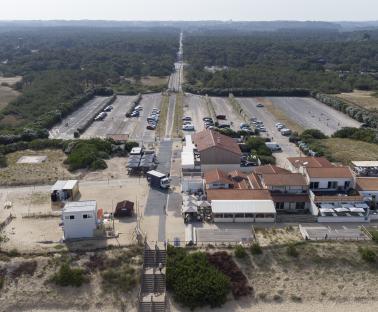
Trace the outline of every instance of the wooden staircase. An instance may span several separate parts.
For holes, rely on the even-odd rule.
[[[140,294],[139,295],[139,312],[165,312],[167,308],[166,289],[166,247],[155,243],[152,247],[145,241],[144,254],[144,260]],[[161,271],[159,268],[160,264]]]

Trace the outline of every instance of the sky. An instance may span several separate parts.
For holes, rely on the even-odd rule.
[[[306,20],[329,21],[359,21],[378,20],[378,0],[0,0],[0,20],[48,20],[55,19],[78,20],[82,19],[97,20],[232,20],[258,21],[279,20]]]

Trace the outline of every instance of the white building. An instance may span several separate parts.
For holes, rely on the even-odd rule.
[[[95,236],[95,231],[98,226],[97,209],[97,205],[96,201],[79,201],[75,202],[67,202],[64,207],[62,211],[63,228],[64,234],[64,239],[90,238]]]
[[[305,174],[311,190],[318,191],[346,191],[351,188],[355,188],[355,179],[353,173],[349,167],[333,167],[331,168],[305,168]]]

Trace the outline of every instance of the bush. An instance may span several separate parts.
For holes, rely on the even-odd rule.
[[[63,287],[70,286],[80,287],[83,283],[87,282],[87,279],[85,275],[85,271],[83,269],[79,268],[71,268],[69,264],[67,263],[63,263],[65,264],[62,264],[58,272],[53,275],[52,280],[56,284]]]
[[[139,143],[131,141],[127,142],[125,144],[125,149],[128,153],[129,152],[133,149],[131,148],[138,147],[139,145]]]
[[[303,131],[301,135],[300,136],[301,140],[307,142],[310,140],[310,141],[313,139],[326,139],[327,137],[324,133],[317,129],[308,129],[304,131]]]
[[[261,247],[258,243],[253,243],[251,247],[251,253],[254,255],[259,255],[263,253],[263,251]]]
[[[292,257],[298,257],[299,255],[299,253],[296,247],[294,246],[296,245],[290,244],[287,248],[287,254]]]
[[[182,249],[168,246],[167,269],[167,275],[166,273],[167,287],[172,291],[176,301],[192,309],[207,305],[214,307],[220,306],[226,302],[227,295],[230,291],[230,279],[209,264],[206,254],[199,252],[188,254]]]
[[[7,167],[7,161],[6,157],[2,154],[0,152],[0,168],[4,168]]]
[[[135,269],[125,264],[119,268],[110,268],[102,272],[101,275],[104,288],[108,287],[123,291],[123,292],[127,292],[134,288],[137,284],[137,278],[135,273]]]
[[[106,163],[103,159],[97,159],[95,160],[91,163],[89,168],[91,169],[89,170],[93,170],[93,171],[106,169],[108,167]]]
[[[365,248],[361,247],[360,246],[358,250],[360,254],[362,259],[367,262],[370,263],[374,263],[376,260],[376,256],[375,252],[371,249],[367,247]]]
[[[375,130],[363,128],[357,128],[345,127],[333,133],[333,137],[340,138],[348,138],[352,139],[366,142],[371,143],[377,143],[377,141],[376,137],[377,133]]]
[[[235,248],[234,253],[235,257],[240,258],[245,258],[247,255],[246,251],[244,247],[240,245],[237,245]]]

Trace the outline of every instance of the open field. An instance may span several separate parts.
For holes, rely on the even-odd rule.
[[[368,110],[374,111],[378,111],[378,98],[377,96],[373,96],[373,92],[368,91],[364,91],[356,90],[354,92],[350,93],[344,93],[338,94],[333,96],[340,98],[350,103],[361,107]]]
[[[63,119],[62,122],[57,125],[50,130],[50,138],[68,139],[72,139],[74,134],[78,127],[82,126],[84,124],[88,121],[94,118],[95,112],[105,105],[105,104],[109,99],[109,97],[96,97],[90,101],[86,103],[74,112],[68,116]]]
[[[131,124],[125,116],[132,106],[132,102],[135,98],[135,96],[117,96],[116,101],[112,104],[113,110],[107,113],[108,115],[105,119],[101,121],[93,122],[91,126],[86,130],[82,136],[82,138],[91,138],[95,137],[104,138],[109,134],[129,134],[131,129]]]
[[[22,76],[6,77],[0,76],[0,85],[3,84],[9,84],[7,85],[12,86],[14,85],[18,82],[22,80]]]
[[[378,160],[378,145],[355,140],[340,138],[331,138],[329,139],[317,141],[327,149],[331,156],[335,161],[340,162],[347,165],[354,160]]]
[[[10,102],[17,98],[20,94],[19,92],[9,87],[0,85],[0,111],[6,107]]]
[[[144,85],[149,86],[153,86],[166,85],[168,82],[169,77],[159,77],[151,76],[141,77],[141,83]]]
[[[11,153],[6,156],[8,166],[5,168],[0,168],[0,185],[23,185],[34,184],[51,183],[60,178],[69,179],[76,176],[69,172],[63,163],[67,156],[60,150],[42,150],[38,151],[26,150]],[[47,160],[45,162],[32,164],[20,164],[16,162],[23,156],[47,156]]]

